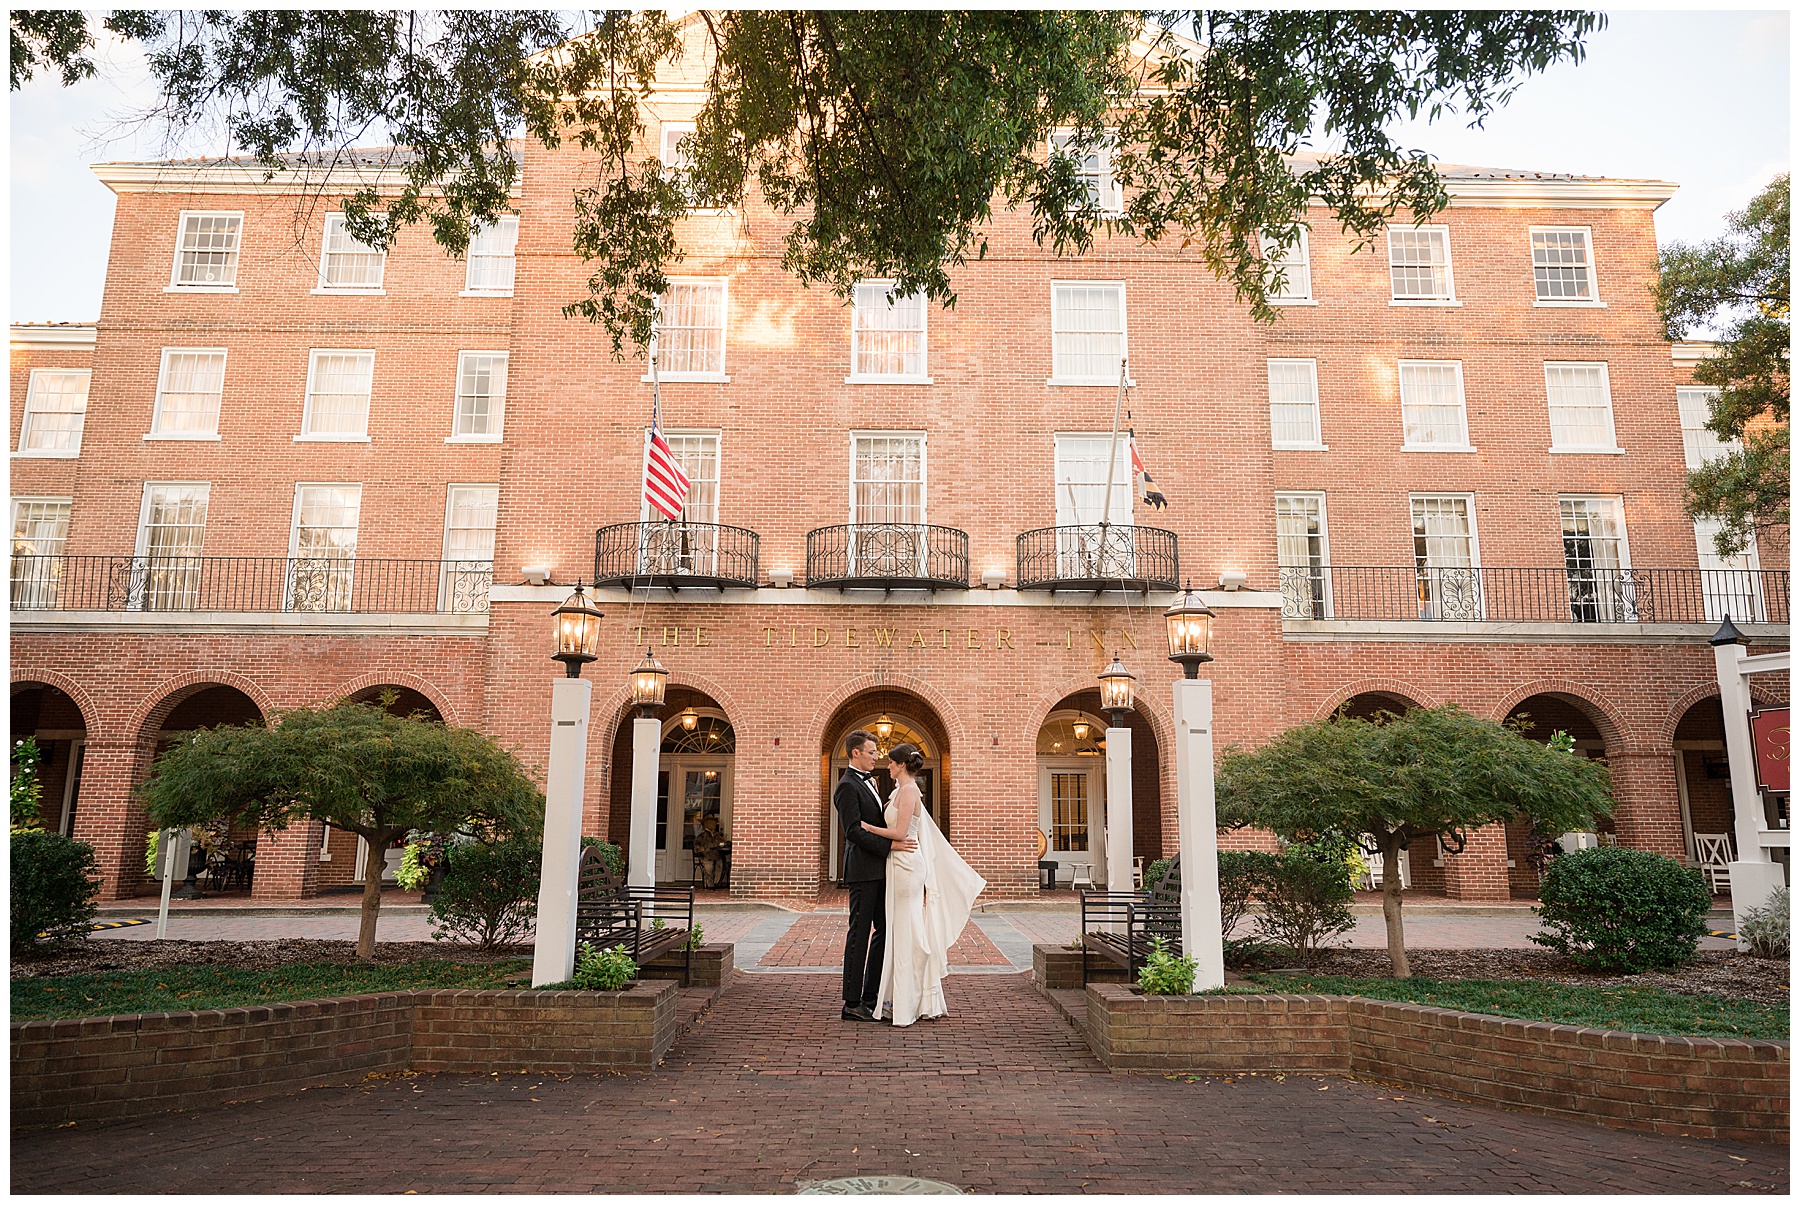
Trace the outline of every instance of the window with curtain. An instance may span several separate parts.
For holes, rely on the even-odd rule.
[[[1604,363],[1545,363],[1545,373],[1553,451],[1617,450],[1607,369]]]
[[[1127,349],[1123,284],[1070,282],[1052,284],[1053,332],[1053,373],[1056,383],[1116,385]]]
[[[658,316],[654,345],[659,375],[666,379],[722,375],[725,369],[726,281],[719,279],[672,280],[658,302]]]
[[[1269,275],[1272,280],[1276,268],[1282,270],[1283,282],[1279,292],[1270,292],[1271,302],[1312,301],[1312,282],[1310,267],[1308,232],[1301,228],[1298,241],[1284,252],[1276,241],[1267,235],[1262,236],[1261,243],[1265,262],[1270,270]]]
[[[926,299],[922,292],[898,299],[890,295],[891,280],[860,281],[854,289],[852,323],[852,377],[909,379],[925,377],[927,371]]]
[[[22,419],[19,451],[28,454],[71,457],[79,454],[87,406],[90,370],[32,369],[29,377],[28,390]]]
[[[1402,361],[1398,369],[1404,429],[1404,445],[1408,450],[1466,449],[1469,442],[1460,362]]]
[[[855,435],[853,445],[850,551],[852,573],[861,576],[909,577],[923,574],[926,562],[925,447],[922,433]]]
[[[719,435],[712,432],[664,432],[664,437],[676,462],[691,483],[679,520],[670,522],[651,510],[647,499],[641,499],[639,565],[638,572],[648,574],[686,574],[710,576],[716,572],[718,549],[718,505],[720,481]]]
[[[344,214],[330,214],[325,218],[318,288],[325,290],[376,291],[382,287],[386,254],[356,239],[349,233]]]
[[[235,285],[242,220],[242,213],[201,213],[183,212],[181,219],[172,288],[229,288]]]
[[[206,483],[148,482],[145,486],[137,548],[139,560],[134,577],[133,599],[142,610],[192,610],[197,605],[201,580],[201,561],[211,486]]]
[[[1283,617],[1321,619],[1330,617],[1329,595],[1330,587],[1326,557],[1326,537],[1323,496],[1318,494],[1278,494],[1275,499],[1277,549],[1283,597]]]
[[[1578,622],[1638,622],[1635,591],[1629,576],[1621,502],[1618,498],[1564,497],[1559,500],[1566,571],[1572,618]]]
[[[518,217],[508,216],[499,219],[492,225],[479,228],[472,233],[468,251],[465,290],[469,292],[497,295],[511,295],[515,282],[516,260],[515,254],[519,227]]]
[[[225,349],[166,348],[163,353],[153,427],[153,434],[174,436],[208,437],[217,435],[226,357]]]
[[[1419,619],[1481,619],[1482,611],[1479,572],[1475,557],[1474,534],[1469,498],[1459,495],[1416,495],[1411,498]]]
[[[1055,436],[1055,507],[1057,531],[1058,576],[1065,579],[1131,578],[1135,576],[1134,503],[1135,494],[1128,433],[1121,432],[1115,445],[1110,433],[1068,434]],[[1110,498],[1107,491],[1109,447],[1113,452]],[[1097,526],[1104,520],[1116,528],[1103,531]]]
[[[1272,443],[1274,447],[1316,447],[1321,444],[1316,361],[1309,359],[1270,359],[1267,364]]]
[[[447,498],[439,611],[447,613],[477,613],[486,611],[494,555],[498,488],[494,485],[450,485],[447,491]]]
[[[1719,389],[1707,387],[1682,387],[1677,389],[1678,414],[1683,438],[1685,463],[1689,471],[1698,469],[1708,462],[1741,450],[1740,441],[1722,439],[1706,426],[1712,405],[1720,395]]]
[[[311,359],[304,435],[314,438],[366,438],[371,395],[374,353],[369,351],[313,350]]]
[[[292,584],[290,610],[335,612],[350,610],[360,511],[361,485],[350,484],[325,484],[297,486],[294,518]]]
[[[59,604],[63,565],[72,503],[70,499],[45,499],[21,498],[14,501],[14,532],[12,550],[12,604],[15,609],[55,609]]]

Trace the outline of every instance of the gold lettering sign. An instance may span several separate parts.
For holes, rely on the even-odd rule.
[[[895,649],[901,628],[849,625],[842,628],[842,647],[849,650]],[[993,627],[990,641],[988,628],[965,627],[961,651],[1019,651],[1015,642],[1020,633],[1009,627]],[[1087,628],[1086,650],[1104,653],[1125,646],[1136,649],[1140,646],[1133,631],[1122,628]],[[945,651],[952,650],[953,627],[933,628],[939,637],[935,644],[929,640],[927,629],[914,627],[904,647],[909,650],[934,648]],[[714,648],[717,627],[695,626],[687,632],[691,648]],[[832,645],[839,628],[812,625],[810,648],[823,649]],[[683,632],[680,625],[661,625],[660,634],[663,647],[680,648]],[[779,629],[776,625],[761,624],[762,646],[767,650],[776,647]],[[657,630],[646,623],[632,625],[633,644],[644,648],[646,633]],[[800,625],[788,625],[788,647],[800,648]],[[1066,628],[1064,642],[1065,650],[1075,650],[1075,628]],[[872,638],[872,645],[864,642],[865,633]],[[1048,645],[1049,641],[1037,641],[1038,646]],[[732,632],[726,629],[727,643]]]

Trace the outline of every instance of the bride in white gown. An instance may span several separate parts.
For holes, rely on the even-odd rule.
[[[866,831],[892,839],[910,838],[919,846],[915,851],[891,853],[886,876],[886,944],[879,998],[894,1026],[908,1026],[920,1017],[942,1017],[947,1011],[942,982],[949,972],[948,951],[966,926],[975,897],[986,887],[985,880],[958,855],[924,809],[916,777],[923,766],[923,756],[915,746],[903,743],[889,754],[889,767],[896,784],[884,809],[885,829],[865,825]]]

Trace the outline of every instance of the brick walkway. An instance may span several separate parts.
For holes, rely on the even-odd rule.
[[[742,974],[652,1074],[558,1078],[529,1076],[400,1076],[222,1109],[15,1135],[11,1149],[14,1192],[360,1192],[682,1192],[787,1193],[809,1182],[853,1175],[912,1174],[983,1192],[1223,1193],[1228,1192],[1786,1192],[1786,1148],[1671,1139],[1513,1114],[1329,1076],[1166,1077],[1108,1074],[1023,975],[962,975],[947,984],[952,1015],[903,1030],[837,1021],[834,976]]]
[[[761,967],[810,968],[827,968],[842,965],[848,917],[827,915],[800,915],[760,961]],[[975,922],[971,921],[949,952],[951,966],[1009,966],[1009,961]]]

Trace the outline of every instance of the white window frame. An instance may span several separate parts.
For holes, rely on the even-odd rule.
[[[1322,417],[1319,395],[1317,358],[1273,357],[1266,360],[1266,383],[1269,393],[1268,400],[1272,450],[1296,450],[1327,451],[1330,447],[1322,441]],[[1311,441],[1284,441],[1275,438],[1274,407],[1276,403],[1273,394],[1273,367],[1278,364],[1304,364],[1309,366],[1311,381],[1311,401],[1315,439]]]
[[[1435,307],[1458,308],[1464,303],[1457,299],[1454,275],[1452,243],[1449,226],[1440,224],[1388,228],[1388,248],[1387,267],[1389,271],[1390,306],[1405,307]],[[1442,298],[1400,298],[1392,296],[1392,269],[1394,265],[1394,234],[1401,232],[1440,232],[1444,239],[1446,296]]]
[[[216,442],[221,440],[218,428],[222,413],[222,402],[225,374],[228,368],[228,349],[221,347],[163,347],[161,356],[157,389],[154,401],[151,429],[141,437],[145,440],[159,440]],[[168,381],[170,355],[216,355],[221,359],[220,382],[220,412],[214,414],[214,425],[211,432],[177,431],[166,431],[162,429],[164,402]]]
[[[1430,360],[1404,359],[1397,362],[1396,390],[1399,397],[1402,425],[1402,453],[1473,453],[1477,451],[1470,441],[1466,389],[1462,360]],[[1412,444],[1407,441],[1406,402],[1402,385],[1403,369],[1408,366],[1437,366],[1454,365],[1459,398],[1461,405],[1463,442],[1459,444]]]
[[[61,545],[55,553],[37,552],[29,555],[60,558],[47,564],[41,563],[44,572],[22,580],[16,576],[17,562],[9,576],[14,606],[21,590],[30,591],[35,601],[49,600],[47,606],[32,609],[58,609],[65,562],[61,559],[67,556],[68,529],[72,524],[72,496],[24,495],[12,497],[11,516],[12,541],[17,541],[21,507],[28,505],[64,506],[68,512],[64,519],[65,529]],[[8,556],[18,556],[16,550],[11,550]]]
[[[360,558],[361,504],[363,497],[363,482],[302,481],[294,484],[287,569],[283,601],[284,611],[300,613],[346,613],[354,607],[356,566]],[[349,557],[316,557],[308,559],[319,561],[343,561],[346,568],[314,569],[307,572],[340,575],[346,579],[340,588],[334,581],[328,588],[335,592],[341,588],[343,607],[302,608],[297,605],[296,592],[300,573],[298,543],[302,493],[308,489],[343,489],[354,488],[358,493],[356,530],[358,547]]]
[[[674,150],[669,137],[670,133],[676,135],[675,141],[679,143],[680,137],[697,133],[696,123],[692,121],[662,121],[659,131],[659,159],[665,169],[681,170],[689,165],[675,161],[672,157]],[[725,207],[695,206],[685,211],[691,214],[717,214],[731,212]]]
[[[676,438],[711,438],[714,442],[714,456],[719,476],[715,485],[714,518],[710,520],[691,520],[696,523],[708,522],[715,525],[721,522],[723,494],[723,441],[721,428],[684,428],[680,429],[665,429],[663,433],[665,440]],[[645,428],[642,434],[639,482],[645,480],[649,469],[650,430]],[[649,501],[640,489],[640,524],[654,520],[661,521],[660,511],[653,515]]]
[[[451,520],[454,514],[454,495],[457,490],[480,489],[495,490],[497,507],[499,484],[494,482],[451,482],[446,484],[443,542],[441,560],[448,562],[474,558],[460,558],[451,556],[450,535],[452,528]],[[496,524],[494,529],[497,534],[497,510],[496,513]],[[491,554],[486,560],[494,559]]]
[[[856,479],[857,441],[866,438],[918,438],[920,445],[920,517],[917,522],[920,526],[929,526],[929,446],[928,432],[920,430],[882,429],[854,429],[849,432],[848,459],[847,522],[853,527],[863,525],[856,516]]]
[[[1315,306],[1319,304],[1315,294],[1309,243],[1309,229],[1303,225],[1299,229],[1299,240],[1288,254],[1298,256],[1300,264],[1306,271],[1306,290],[1304,294],[1278,296],[1272,293],[1266,298],[1271,306]],[[1276,240],[1265,234],[1260,237],[1264,262],[1273,263],[1273,253],[1279,250]],[[1293,282],[1290,274],[1286,283],[1290,288]]]
[[[1549,424],[1552,441],[1548,451],[1553,454],[1603,454],[1622,455],[1625,451],[1617,446],[1616,413],[1610,389],[1610,376],[1607,362],[1557,361],[1546,361],[1543,366],[1546,395],[1546,419]],[[1578,368],[1599,368],[1602,388],[1606,397],[1606,425],[1612,436],[1611,446],[1558,446],[1555,442],[1555,425],[1550,420],[1549,383],[1550,369],[1559,367]]]
[[[373,388],[375,351],[371,349],[327,348],[309,348],[308,370],[303,408],[302,432],[294,437],[294,442],[371,442],[368,430],[373,408]],[[369,402],[365,414],[364,428],[361,434],[325,433],[314,433],[310,431],[317,359],[320,354],[333,355],[366,355],[371,358]]]
[[[499,484],[494,482],[449,482],[446,487],[443,538],[440,566],[439,611],[447,613],[458,613],[452,604],[459,592],[459,576],[478,577],[478,571],[455,569],[454,565],[483,563],[480,559],[452,557],[450,543],[455,492],[459,490],[481,489],[495,491],[495,524],[491,532],[497,551],[498,505]],[[490,567],[485,577],[491,589],[493,556],[492,550],[485,561]],[[481,611],[488,609],[484,602]]]
[[[1318,508],[1320,549],[1320,572],[1322,576],[1322,584],[1324,619],[1334,618],[1333,578],[1331,557],[1329,549],[1329,524],[1326,493],[1322,491],[1306,490],[1279,490],[1273,495],[1277,504],[1284,498],[1307,499],[1316,502]],[[1287,568],[1301,568],[1281,565],[1279,524],[1276,526],[1276,557],[1278,576]]]
[[[1092,149],[1099,162],[1096,208],[1101,217],[1117,217],[1124,213],[1123,190],[1117,180],[1114,162],[1117,133],[1116,129],[1106,129]],[[1079,157],[1069,148],[1078,132],[1075,128],[1061,128],[1051,132],[1048,141],[1049,153],[1053,156],[1061,155],[1076,160],[1078,165],[1085,152]]]
[[[381,262],[377,282],[372,285],[329,285],[326,278],[328,254],[327,249],[334,220],[343,224],[345,216],[341,211],[326,214],[322,226],[316,287],[311,291],[316,295],[351,295],[384,296],[386,252],[371,249],[370,253],[378,255]],[[351,237],[346,228],[345,235]]]
[[[1485,617],[1485,581],[1479,543],[1476,496],[1473,492],[1453,491],[1416,491],[1408,494],[1407,527],[1409,549],[1408,558],[1417,567],[1416,549],[1413,545],[1413,501],[1418,500],[1441,499],[1460,499],[1464,501],[1468,527],[1470,570],[1474,579],[1476,594],[1476,613],[1473,618],[1479,620]],[[1447,566],[1431,566],[1431,568],[1451,568]]]
[[[177,234],[172,258],[170,283],[162,290],[166,293],[238,293],[237,278],[238,270],[241,266],[245,228],[245,211],[183,210],[178,215]],[[238,219],[236,258],[233,263],[231,284],[216,284],[200,282],[182,282],[180,278],[181,262],[186,223],[189,217],[221,217]]]
[[[513,256],[515,275],[515,285],[504,289],[475,287],[470,280],[475,262],[473,251],[474,239],[472,230],[471,245],[466,257],[464,286],[460,295],[467,297],[492,297],[507,298],[513,296],[516,285],[516,252],[519,229],[519,217],[515,215],[502,215],[495,223],[496,227],[502,226],[509,221],[513,226]]]
[[[640,514],[635,553],[638,572],[645,574],[672,573],[689,573],[700,576],[711,576],[717,572],[723,493],[723,447],[722,430],[715,427],[663,430],[664,439],[710,439],[713,444],[714,469],[712,518],[686,518],[693,495],[691,488],[683,507],[683,518],[665,523],[660,512],[653,512],[648,499],[640,489]],[[640,482],[646,480],[649,469],[650,429],[642,432]],[[653,542],[670,539],[671,527],[686,542],[673,551],[667,544],[653,550]]]
[[[658,366],[657,378],[663,382],[696,382],[729,383],[731,379],[728,372],[729,357],[730,299],[730,278],[725,276],[685,276],[668,278],[668,284],[718,284],[721,290],[720,311],[721,355],[719,371],[691,372],[670,372]],[[658,334],[653,332],[650,351],[655,354],[658,348]],[[645,384],[652,379],[647,369],[640,379]],[[655,298],[659,314],[659,326],[662,295]]]
[[[203,489],[207,500],[207,524],[202,526],[200,547],[186,555],[197,563],[190,568],[177,566],[160,569],[159,573],[177,574],[192,573],[192,585],[182,584],[178,586],[184,598],[197,598],[200,587],[205,545],[205,532],[210,523],[210,482],[189,480],[145,480],[143,484],[135,546],[129,609],[136,611],[149,610],[190,610],[194,607],[145,607],[154,588],[161,598],[166,591],[161,583],[153,585],[150,580],[151,568],[144,562],[149,558],[148,538],[149,497],[153,489],[160,487],[191,487]]]
[[[1120,279],[1091,280],[1079,279],[1061,279],[1051,281],[1050,306],[1051,360],[1052,374],[1045,383],[1050,386],[1117,387],[1119,378],[1115,375],[1103,378],[1089,377],[1063,377],[1056,375],[1057,295],[1059,290],[1065,288],[1094,288],[1113,287],[1118,290],[1120,326],[1120,357],[1126,361],[1126,386],[1134,386],[1138,383],[1130,375],[1128,299],[1125,281]]]
[[[1685,467],[1690,471],[1696,470],[1713,460],[1741,451],[1741,441],[1721,439],[1705,425],[1710,416],[1712,402],[1720,396],[1721,390],[1717,387],[1693,385],[1677,386],[1676,394],[1678,422],[1682,433]],[[1681,410],[1683,393],[1701,395],[1699,421],[1698,425],[1690,426]]]
[[[1578,603],[1593,607],[1598,618],[1587,621],[1571,615],[1575,622],[1639,622],[1637,586],[1630,574],[1631,561],[1623,500],[1621,495],[1564,493],[1556,495],[1559,537],[1565,543],[1564,558],[1565,573],[1569,576],[1570,602],[1572,611]],[[1569,569],[1566,544],[1569,537],[1564,527],[1563,508],[1566,503],[1579,503],[1586,506],[1609,510],[1617,533],[1617,565],[1594,565],[1579,569]],[[1592,592],[1591,596],[1578,599],[1575,594],[1578,585],[1584,585]],[[1587,574],[1586,582],[1578,582],[1576,574]]]
[[[488,350],[459,350],[453,389],[452,410],[452,433],[443,441],[448,444],[497,444],[503,441],[507,391],[510,387],[510,352],[504,349]],[[471,356],[497,356],[505,363],[502,373],[503,383],[497,410],[493,407],[490,397],[490,432],[481,434],[464,434],[457,431],[460,418],[461,389],[464,358]]]
[[[850,340],[850,368],[844,382],[848,384],[876,383],[887,384],[933,384],[934,380],[930,373],[930,341],[929,300],[921,290],[917,295],[920,303],[921,323],[919,330],[922,343],[921,359],[925,370],[917,374],[894,374],[862,373],[858,371],[858,333],[857,316],[862,308],[855,300],[857,290],[853,289],[852,298]],[[857,281],[857,288],[867,285],[887,285],[891,287],[895,282],[889,278],[866,278]]]
[[[1597,283],[1597,265],[1592,228],[1587,226],[1554,226],[1543,225],[1530,227],[1528,231],[1527,250],[1532,256],[1534,308],[1606,308],[1606,303],[1599,297]],[[1588,299],[1548,299],[1538,296],[1535,273],[1536,266],[1534,252],[1530,245],[1530,236],[1541,233],[1580,233],[1584,236],[1587,258],[1586,273],[1589,295]]]
[[[32,400],[37,394],[35,387],[39,374],[68,374],[86,377],[89,388],[84,398],[91,393],[91,369],[57,368],[45,367],[31,369],[28,378],[27,394],[22,408],[19,441],[15,456],[25,458],[74,459],[80,456],[85,427],[86,401],[83,406],[81,427],[77,432],[73,447],[64,449],[32,449],[25,447],[30,434],[32,417],[40,411],[33,408]]]
[[[1760,573],[1760,556],[1754,530],[1745,550],[1729,560],[1718,557],[1713,539],[1722,522],[1718,520],[1695,519],[1693,523],[1704,613],[1708,623],[1719,623],[1726,614],[1753,622],[1766,622],[1767,613]],[[1749,586],[1747,591],[1730,588],[1734,579],[1731,575],[1742,575],[1737,579]]]

